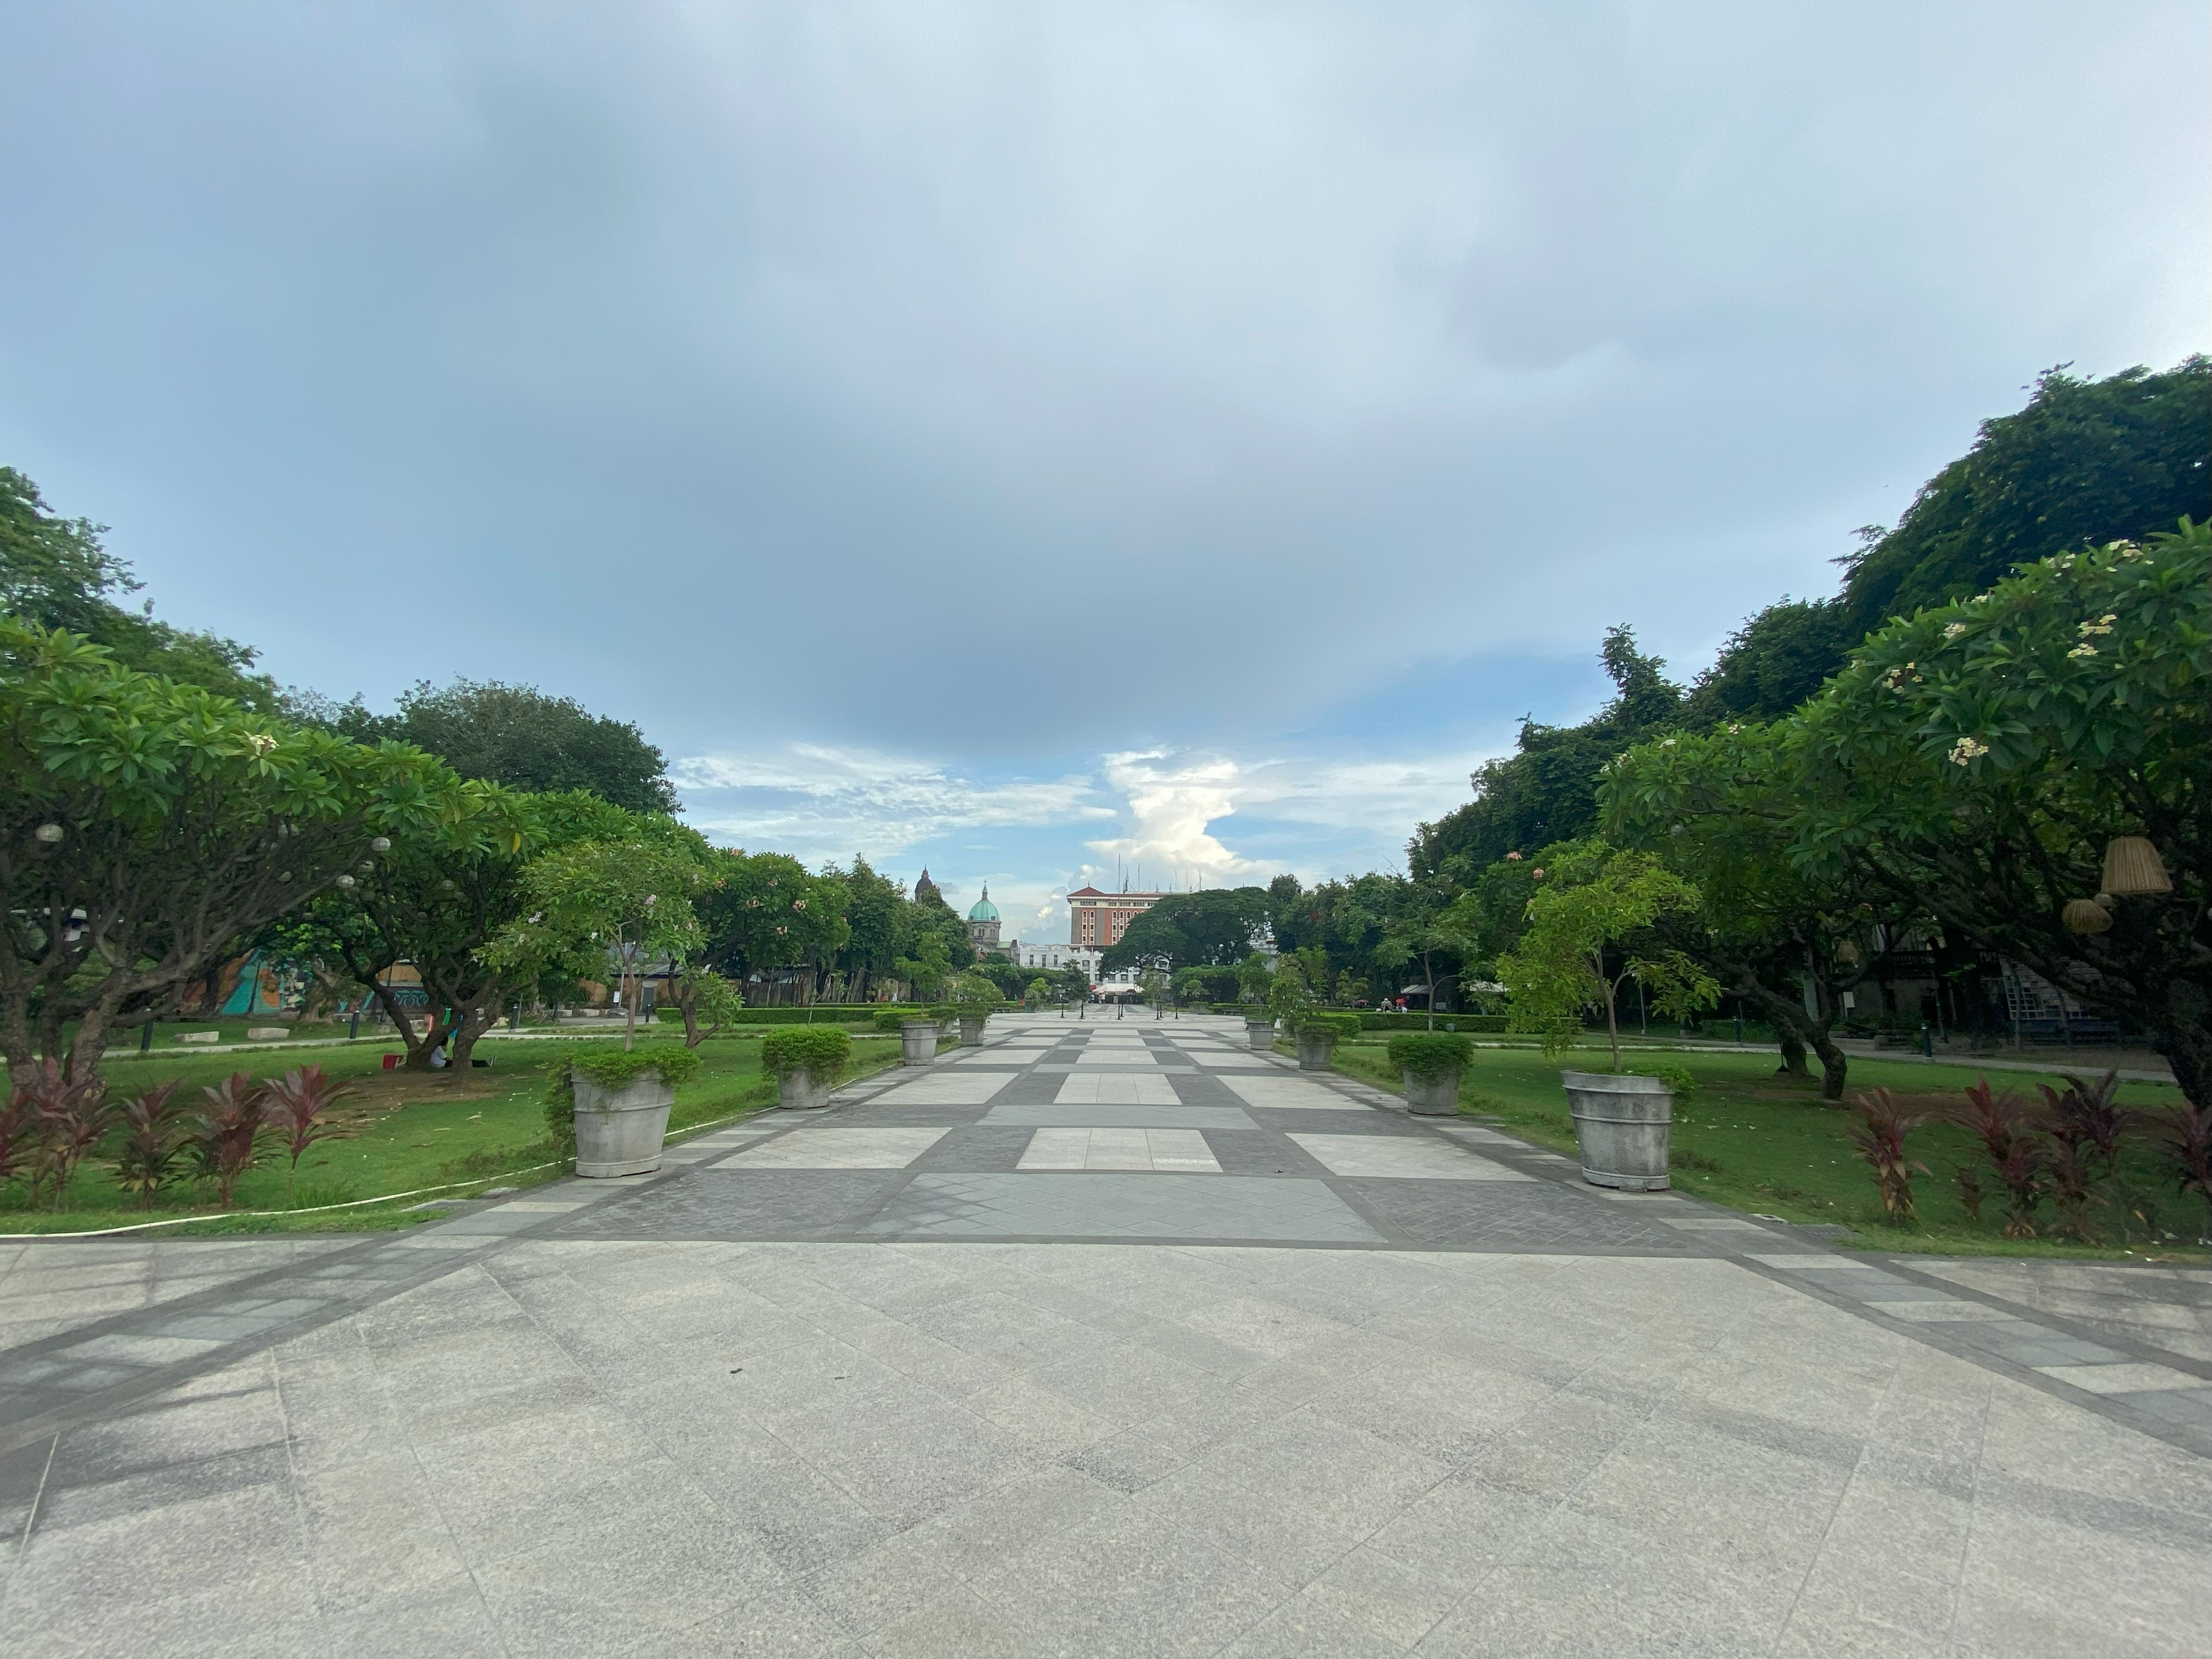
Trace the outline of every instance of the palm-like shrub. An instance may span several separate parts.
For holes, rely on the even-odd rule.
[[[331,1122],[325,1115],[336,1101],[354,1096],[356,1091],[328,1077],[318,1065],[295,1069],[267,1085],[266,1116],[289,1156],[287,1176],[288,1206],[293,1200],[298,1161],[313,1145],[324,1139],[351,1138],[355,1132]]]
[[[116,1182],[122,1190],[137,1194],[142,1208],[149,1206],[155,1192],[179,1176],[187,1151],[185,1121],[186,1103],[176,1097],[177,1085],[173,1080],[154,1085],[120,1106],[123,1140],[116,1159]]]
[[[268,1089],[245,1072],[234,1073],[221,1085],[202,1089],[208,1103],[195,1115],[195,1128],[189,1143],[201,1176],[217,1183],[221,1207],[229,1208],[236,1179],[260,1160],[270,1097]]]
[[[2034,1214],[2047,1189],[2047,1162],[2044,1143],[2036,1130],[2033,1115],[2023,1097],[2014,1091],[1996,1091],[1984,1077],[1966,1090],[1962,1105],[1951,1112],[1951,1120],[1975,1136],[2007,1195],[2008,1212],[2003,1236],[2016,1239],[2035,1237]],[[1969,1167],[1954,1172],[1971,1218],[1977,1218],[1984,1195],[1978,1174]]]
[[[1874,1172],[1884,1211],[1892,1223],[1910,1224],[1917,1220],[1910,1185],[1913,1173],[1928,1174],[1927,1165],[1908,1157],[1905,1143],[1911,1132],[1928,1121],[1929,1114],[1905,1109],[1886,1087],[1856,1096],[1853,1108],[1861,1122],[1851,1133],[1856,1150]]]
[[[12,1091],[11,1109],[20,1126],[16,1133],[27,1134],[33,1196],[43,1188],[58,1211],[80,1160],[102,1139],[117,1120],[117,1108],[105,1099],[104,1085],[96,1075],[73,1081],[58,1061],[50,1057],[24,1069],[30,1074]]]

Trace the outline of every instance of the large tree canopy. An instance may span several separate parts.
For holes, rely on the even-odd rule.
[[[1267,931],[1270,907],[1268,891],[1255,886],[1171,894],[1160,899],[1133,921],[1122,938],[1102,954],[1101,969],[1112,972],[1133,964],[1151,964],[1165,969],[1227,966],[1243,958]]]
[[[40,628],[65,629],[106,649],[118,665],[205,687],[255,712],[268,713],[278,707],[274,683],[250,672],[256,653],[243,645],[208,634],[178,629],[152,618],[150,601],[142,610],[125,610],[113,597],[141,590],[127,562],[110,552],[100,540],[106,528],[82,518],[65,519],[50,512],[34,483],[14,468],[0,466],[0,611]]]
[[[1991,952],[2025,962],[2094,1011],[2153,1030],[2185,1093],[2199,1106],[2212,1101],[2212,529],[2192,525],[2182,532],[2051,558],[1971,599],[1893,624],[1871,639],[1828,690],[1787,724],[1780,753],[1798,860],[1814,875],[1842,871],[1879,885]],[[2114,896],[2106,932],[2075,932],[2064,911],[2100,893],[2110,842],[2146,836],[2160,852],[2173,887],[2169,895]]]
[[[1595,819],[1595,787],[1600,765],[1621,750],[1656,731],[1669,729],[1679,720],[1682,691],[1664,677],[1665,660],[1638,651],[1631,629],[1610,629],[1600,653],[1617,695],[1596,716],[1576,726],[1552,726],[1524,720],[1514,755],[1489,762],[1471,778],[1476,798],[1435,823],[1420,824],[1407,849],[1410,866],[1417,878],[1441,876],[1461,884],[1513,851],[1525,852],[1589,834]]]
[[[455,1066],[465,1067],[475,1040],[534,986],[536,963],[491,962],[485,949],[533,908],[526,874],[532,861],[564,845],[587,839],[618,841],[641,834],[641,819],[580,792],[534,796],[472,780],[463,787],[461,807],[437,830],[398,846],[343,888],[333,888],[272,929],[270,942],[293,957],[343,969],[345,978],[368,988],[404,1044],[408,1069],[424,1069],[442,1047]],[[428,1002],[419,1023],[390,983],[390,970],[402,963],[413,967]]]
[[[311,694],[295,694],[292,705],[300,714],[349,738],[402,741],[441,757],[460,775],[532,793],[585,791],[627,811],[643,813],[673,812],[677,805],[674,789],[665,776],[665,758],[632,724],[592,714],[572,699],[556,696],[531,687],[458,678],[442,688],[422,681],[404,694],[390,715],[372,714],[358,700],[341,706]]]
[[[71,1073],[89,1078],[115,1022],[159,1010],[249,934],[325,890],[356,882],[360,866],[436,830],[459,809],[459,782],[432,757],[394,744],[369,748],[252,714],[200,687],[129,670],[82,638],[0,618],[0,1048],[11,1066],[64,1054],[65,1025],[79,1022],[65,1047]]]

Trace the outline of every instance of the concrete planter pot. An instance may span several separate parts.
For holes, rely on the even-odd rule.
[[[1584,1178],[1594,1185],[1629,1191],[1656,1191],[1668,1189],[1673,1095],[1662,1080],[1646,1077],[1563,1072],[1562,1078],[1576,1131]]]
[[[988,1016],[970,1017],[963,1015],[959,1018],[960,1046],[963,1048],[979,1048],[983,1046],[984,1036]]]
[[[572,1071],[574,1127],[577,1143],[576,1175],[586,1178],[606,1178],[648,1173],[659,1169],[674,1092],[654,1071],[643,1073],[614,1091]]]
[[[902,1065],[907,1066],[928,1066],[934,1062],[940,1029],[937,1021],[930,1020],[902,1021],[900,1025]]]
[[[1458,1091],[1463,1071],[1456,1067],[1443,1074],[1428,1078],[1418,1077],[1412,1070],[1401,1067],[1407,1109],[1410,1113],[1426,1115],[1456,1115],[1458,1112]]]
[[[1245,1024],[1250,1047],[1254,1051],[1267,1052],[1273,1050],[1274,1026],[1273,1019],[1246,1018]]]
[[[836,1086],[835,1080],[818,1079],[811,1073],[802,1069],[779,1074],[779,1109],[813,1109],[826,1106]]]
[[[1298,1068],[1303,1071],[1326,1071],[1329,1069],[1334,1049],[1339,1038],[1335,1031],[1301,1030],[1296,1036]]]

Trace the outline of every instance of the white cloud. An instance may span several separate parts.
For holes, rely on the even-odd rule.
[[[817,744],[795,744],[766,755],[708,755],[684,758],[671,769],[686,802],[686,815],[699,829],[742,845],[792,852],[810,862],[859,853],[879,860],[949,832],[976,829],[1052,827],[1112,817],[1112,809],[1095,799],[1095,781],[1085,776],[981,782],[927,762]]]
[[[1469,799],[1468,775],[1488,756],[1481,751],[1454,750],[1431,757],[1371,760],[1290,755],[1243,762],[1227,757],[1153,751],[1113,754],[1103,758],[1106,783],[1127,801],[1124,833],[1085,842],[1115,870],[1142,866],[1144,884],[1206,885],[1261,881],[1286,868],[1310,876],[1334,866],[1320,862],[1320,848],[1278,858],[1248,857],[1236,848],[1235,816],[1325,830],[1331,851],[1357,850],[1372,863],[1392,863],[1416,823],[1439,816]]]

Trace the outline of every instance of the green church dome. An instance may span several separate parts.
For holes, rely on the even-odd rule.
[[[988,897],[987,885],[981,896],[968,915],[968,920],[972,922],[998,921],[1000,918],[999,910]]]

